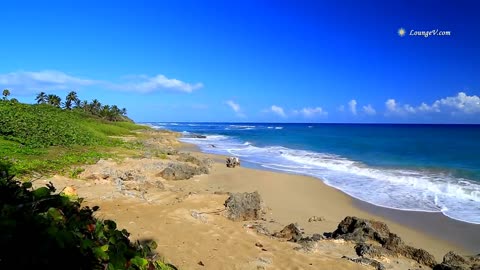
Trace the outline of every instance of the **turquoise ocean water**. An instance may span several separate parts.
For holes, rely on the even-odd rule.
[[[182,132],[187,136],[192,133],[206,135],[208,138],[182,138],[183,141],[198,145],[203,152],[237,156],[253,167],[312,176],[358,199],[383,207],[414,211],[441,212],[448,217],[466,222],[480,224],[480,125],[420,125],[330,124],[207,123],[147,123],[155,127]]]

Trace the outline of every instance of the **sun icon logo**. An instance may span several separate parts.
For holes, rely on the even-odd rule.
[[[403,37],[404,36],[406,32],[404,28],[400,28],[397,32],[400,37]]]

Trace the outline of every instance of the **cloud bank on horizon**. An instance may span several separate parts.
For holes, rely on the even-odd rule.
[[[69,90],[77,88],[86,88],[94,86],[100,86],[115,91],[123,91],[146,94],[157,91],[163,91],[167,90],[187,94],[204,87],[202,83],[192,84],[175,79],[171,79],[161,74],[151,77],[143,75],[128,76],[125,83],[115,83],[104,80],[97,80],[73,76],[60,71],[45,70],[36,72],[30,71],[11,72],[0,75],[0,87],[12,89],[15,94],[22,95],[35,94],[46,89],[55,90]],[[464,116],[480,116],[480,97],[476,95],[469,95],[464,92],[458,92],[457,95],[440,98],[430,103],[422,102],[418,105],[403,104],[391,97],[384,102],[384,111],[383,116],[387,119],[399,118],[404,119],[422,116],[442,115],[458,119]],[[282,120],[300,116],[307,120],[324,120],[330,115],[325,109],[319,106],[288,110],[281,106],[273,104],[260,112],[265,113],[270,113]],[[346,103],[349,111],[345,111],[345,104],[337,106],[337,113],[342,114],[349,113],[353,117],[372,117],[377,115],[377,110],[370,104],[361,105],[361,111],[356,111],[359,103],[355,98]],[[239,103],[232,100],[228,100],[224,102],[238,118],[248,118]],[[208,109],[205,105],[201,109]]]
[[[45,70],[41,71],[20,71],[0,74],[0,86],[11,89],[19,95],[26,95],[42,91],[46,89],[53,90],[64,90],[97,85],[108,89],[142,93],[148,93],[156,91],[168,90],[180,92],[190,93],[203,87],[203,83],[197,83],[193,84],[184,82],[177,79],[168,78],[164,75],[160,74],[152,77],[145,75],[140,75],[128,76],[128,81],[122,83],[118,83],[100,80],[88,79],[72,76],[60,71],[52,70]]]

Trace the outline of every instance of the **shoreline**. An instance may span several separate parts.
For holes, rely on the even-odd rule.
[[[303,239],[313,235],[333,232],[347,216],[382,222],[407,245],[414,249],[422,249],[438,263],[442,262],[444,255],[451,250],[463,256],[477,254],[452,240],[458,239],[462,242],[470,234],[475,242],[475,233],[458,228],[452,236],[456,239],[445,239],[430,231],[438,229],[438,233],[458,225],[454,222],[424,232],[414,224],[405,224],[404,219],[409,220],[416,217],[390,211],[385,213],[360,205],[361,202],[313,177],[274,171],[253,169],[244,167],[229,168],[225,167],[225,156],[200,152],[196,145],[179,142],[177,133],[169,132],[148,132],[140,137],[147,147],[140,153],[117,160],[113,159],[101,160],[94,164],[84,166],[78,180],[60,175],[36,181],[35,186],[42,186],[52,182],[58,190],[68,186],[74,188],[87,205],[101,207],[96,214],[97,218],[114,220],[119,228],[127,229],[131,234],[131,241],[155,240],[158,244],[156,251],[158,255],[181,269],[329,269],[364,270],[372,268],[343,258],[359,258],[354,246],[363,240],[346,241],[342,239],[324,238],[306,246],[273,236],[290,224],[295,223]],[[227,219],[225,203],[232,193],[255,192],[259,194],[264,204],[265,214],[260,218],[235,221]],[[418,269],[431,269],[428,265],[399,253],[385,251],[381,256],[372,258],[391,270]],[[161,174],[173,165],[178,168],[199,168],[200,164],[208,166],[207,174],[202,170],[184,178],[172,179]],[[431,226],[439,222],[428,215],[418,221]],[[367,238],[372,245],[382,246],[371,238]],[[175,172],[182,173],[183,169],[175,169]]]
[[[454,251],[466,254],[476,254],[480,252],[480,234],[476,233],[480,230],[480,224],[474,224],[449,218],[441,213],[402,210],[383,207],[372,204],[358,199],[334,187],[325,184],[322,180],[315,177],[292,173],[261,168],[247,166],[243,166],[243,169],[255,171],[264,171],[278,174],[282,174],[309,178],[330,191],[345,196],[354,209],[353,212],[361,211],[364,216],[359,217],[377,219],[385,222],[391,227],[392,231],[400,234],[404,231],[408,231],[408,235],[412,235],[414,237],[405,237],[406,242],[410,242],[414,246],[421,247],[414,239],[422,234],[427,237],[421,241],[428,242],[431,247],[435,246],[435,238],[444,244],[451,246]],[[225,156],[217,154],[204,153],[197,145],[191,143],[181,142],[181,149],[190,152],[196,152],[211,157],[217,162],[221,163],[225,160]],[[437,257],[442,253],[441,249],[433,248],[437,250],[428,249]],[[342,216],[347,216],[347,213]]]

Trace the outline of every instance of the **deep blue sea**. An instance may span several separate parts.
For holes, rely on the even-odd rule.
[[[191,133],[207,135],[207,138],[183,138],[182,141],[198,145],[202,151],[240,157],[243,162],[248,162],[251,166],[286,172],[312,176],[356,198],[379,206],[397,209],[415,211],[441,212],[448,217],[466,222],[480,224],[480,125],[404,125],[374,124],[311,124],[227,123],[147,123],[153,126],[181,132],[187,135]]]

